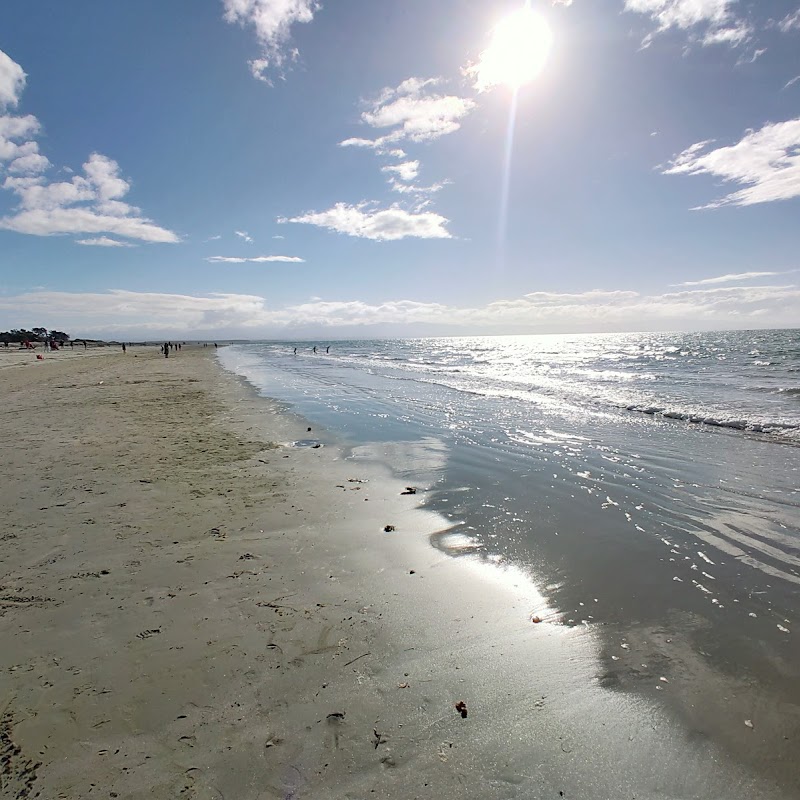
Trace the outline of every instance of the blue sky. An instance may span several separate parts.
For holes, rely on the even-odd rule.
[[[800,5],[798,0],[533,0],[402,0],[188,0],[111,3],[101,0],[4,0],[0,17],[0,328],[42,325],[85,335],[125,337],[311,337],[775,327],[800,325]]]

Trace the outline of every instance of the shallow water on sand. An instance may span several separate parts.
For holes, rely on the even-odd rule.
[[[614,677],[621,639],[635,629],[690,636],[692,651],[716,672],[773,691],[795,707],[800,698],[796,677],[800,656],[800,368],[800,333],[793,331],[718,334],[637,335],[585,337],[504,337],[336,343],[313,354],[310,343],[266,343],[232,346],[219,352],[222,364],[347,442],[352,458],[382,459],[419,492],[421,503],[448,516],[454,528],[431,537],[431,545],[453,556],[511,566],[529,576],[544,598],[536,614],[560,625],[593,627],[606,639],[610,686],[635,674],[653,686],[659,678],[632,668]]]

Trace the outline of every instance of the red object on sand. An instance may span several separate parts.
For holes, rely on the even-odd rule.
[[[36,356],[37,360],[44,360],[42,355],[41,354],[37,354]]]

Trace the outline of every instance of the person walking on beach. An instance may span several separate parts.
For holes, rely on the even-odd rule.
[[[169,343],[165,342],[163,347],[163,351],[166,359],[169,355]]]
[[[122,345],[122,350],[123,354],[126,354],[127,346],[126,348],[126,343],[123,342]]]

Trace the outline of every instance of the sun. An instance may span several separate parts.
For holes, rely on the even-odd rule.
[[[545,18],[527,5],[503,19],[493,28],[490,46],[481,53],[479,62],[469,70],[476,76],[476,87],[481,91],[499,85],[505,85],[515,90],[534,79],[542,72],[552,47],[553,34]]]

